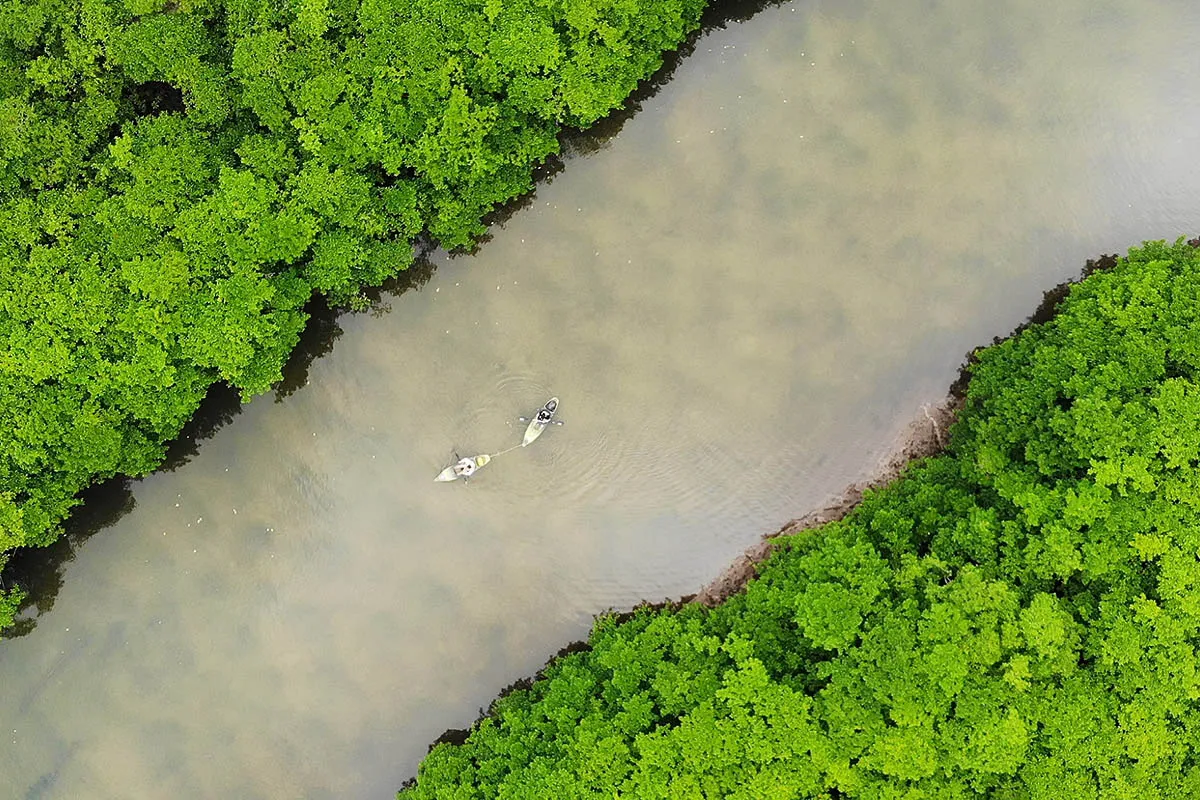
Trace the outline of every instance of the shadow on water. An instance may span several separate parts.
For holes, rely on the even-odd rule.
[[[625,124],[642,109],[644,103],[656,96],[673,78],[677,69],[694,51],[699,41],[709,34],[737,23],[745,22],[764,10],[784,5],[793,0],[717,0],[710,4],[702,16],[700,26],[676,50],[664,53],[662,66],[649,78],[640,82],[637,88],[620,107],[585,130],[571,129],[559,137],[564,160],[579,156],[587,156],[606,148],[620,132]]]
[[[79,492],[79,503],[62,524],[62,536],[46,547],[17,548],[4,570],[4,584],[7,589],[17,585],[28,593],[18,611],[16,624],[4,631],[4,638],[23,636],[36,628],[38,618],[51,610],[62,586],[62,576],[86,541],[99,531],[115,524],[138,504],[133,498],[133,478],[120,475]],[[199,453],[200,440],[209,439],[241,412],[241,399],[236,390],[226,384],[214,384],[177,438],[167,445],[167,454],[157,471],[175,471]]]
[[[123,475],[93,485],[78,494],[79,503],[63,523],[63,535],[46,547],[21,548],[14,551],[0,578],[0,584],[7,589],[17,585],[28,593],[18,612],[16,624],[2,632],[5,639],[30,634],[41,616],[51,610],[62,586],[65,569],[88,539],[102,529],[113,525],[131,511],[136,505],[132,490],[134,479]],[[198,409],[175,440],[169,443],[160,471],[175,471],[198,453],[200,442],[212,436],[239,413],[242,405],[237,391],[224,383],[213,385]]]
[[[432,278],[436,268],[430,256],[436,248],[429,241],[423,240],[414,244],[415,257],[408,269],[385,281],[381,286],[365,288],[361,293],[367,304],[365,308],[356,310],[331,306],[321,297],[316,298],[305,308],[310,317],[297,345],[282,370],[283,379],[274,386],[275,403],[282,402],[308,383],[310,368],[317,359],[331,352],[335,341],[344,333],[338,321],[345,313],[368,313],[377,317],[390,312],[391,306],[385,298],[397,297],[408,291],[421,288]]]
[[[363,294],[372,303],[369,312],[375,317],[391,311],[391,305],[384,299],[397,297],[411,290],[418,290],[429,282],[436,270],[436,265],[433,260],[433,254],[439,250],[433,242],[424,239],[413,246],[416,252],[413,264],[405,271],[384,282],[381,286],[364,290]]]
[[[310,367],[316,359],[332,351],[334,342],[343,332],[337,321],[343,311],[329,306],[323,297],[318,296],[305,308],[310,317],[297,344],[282,369],[282,379],[274,387],[275,402],[280,403],[307,384]]]
[[[81,502],[64,524],[64,534],[49,546],[42,548],[23,548],[14,552],[4,571],[5,586],[19,585],[29,593],[20,608],[14,626],[4,631],[4,638],[15,638],[32,632],[41,616],[51,610],[61,587],[66,566],[90,537],[102,529],[111,526],[131,511],[136,505],[131,488],[132,480],[121,476],[93,486],[80,493]]]
[[[50,611],[61,588],[66,568],[86,541],[97,532],[116,523],[136,506],[132,490],[134,478],[118,477],[92,486],[79,494],[80,503],[64,523],[64,534],[49,546],[41,548],[25,548],[15,551],[3,572],[3,588],[19,586],[29,593],[19,609],[15,625],[3,631],[3,638],[16,638],[32,632],[41,616]],[[309,369],[316,359],[331,352],[335,341],[343,332],[338,320],[344,313],[357,313],[346,308],[332,308],[321,298],[316,298],[306,310],[311,315],[299,343],[283,369],[283,378],[274,388],[276,402],[280,402],[307,384]],[[201,442],[212,437],[239,414],[243,406],[238,390],[220,382],[212,386],[198,409],[175,440],[168,444],[166,455],[157,471],[176,471],[198,454]],[[376,315],[391,311],[387,299],[424,286],[431,278],[436,268],[429,256],[433,249],[428,243],[421,243],[412,267],[380,286],[363,291],[369,305],[362,311]]]
[[[97,532],[114,524],[133,510],[136,504],[132,490],[134,479],[120,475],[80,491],[78,497],[80,501],[63,524],[64,534],[47,547],[16,549],[3,572],[4,587],[19,586],[28,593],[19,610],[15,625],[3,632],[5,639],[28,635],[35,627],[39,618],[51,610],[62,586],[65,569],[85,543]],[[224,383],[213,385],[198,409],[175,440],[168,444],[165,458],[158,471],[174,471],[188,462],[198,453],[200,442],[211,437],[241,412],[239,392]]]
[[[200,442],[213,436],[218,431],[233,420],[241,412],[242,404],[238,390],[224,383],[219,383],[211,386],[200,406],[183,428],[177,438],[168,444],[166,454],[157,471],[175,471],[187,463],[198,454]]]

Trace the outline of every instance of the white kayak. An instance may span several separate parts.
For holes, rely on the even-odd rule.
[[[461,478],[470,477],[476,471],[490,462],[492,456],[485,454],[481,454],[474,457],[463,459],[453,465],[447,467],[434,478],[435,482],[449,482]],[[473,463],[473,467],[467,466]]]
[[[530,422],[523,437],[522,446],[526,446],[538,438],[544,430],[551,422],[558,405],[558,398],[554,397],[549,400],[542,409],[538,411]]]

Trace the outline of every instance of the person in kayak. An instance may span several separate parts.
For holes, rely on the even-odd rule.
[[[465,457],[457,462],[453,468],[455,475],[464,478],[469,478],[476,471],[477,467],[475,458]]]
[[[535,417],[531,420],[523,416],[517,418],[522,422],[536,422],[544,426],[551,424],[563,425],[563,421],[553,420],[553,416],[557,408],[557,402],[553,399],[535,413]]]

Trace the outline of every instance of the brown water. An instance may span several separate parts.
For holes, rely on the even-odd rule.
[[[878,461],[901,426],[943,395],[966,351],[1021,322],[1048,287],[1077,273],[1085,258],[1148,238],[1172,238],[1200,227],[1200,7],[1189,0],[995,0],[842,2],[784,4],[702,39],[668,84],[600,151],[575,159],[473,257],[445,260],[425,287],[389,300],[390,312],[341,319],[344,333],[309,370],[310,384],[279,403],[256,399],[181,469],[134,484],[135,509],[86,543],[65,570],[61,593],[30,635],[0,645],[1,770],[6,795],[29,798],[386,797],[413,772],[428,743],[448,727],[465,727],[504,685],[535,670],[560,646],[584,635],[595,612],[693,592],[760,535],[819,504]],[[468,485],[431,482],[454,453],[495,452],[520,440],[518,421],[554,393],[566,424],[486,467]]]

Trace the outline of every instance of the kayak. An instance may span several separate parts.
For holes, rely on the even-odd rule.
[[[526,446],[536,440],[551,421],[558,405],[558,398],[555,397],[550,399],[545,405],[534,417],[529,424],[523,437],[522,446]],[[539,420],[538,416],[543,411],[548,412],[548,416],[543,420]]]
[[[461,477],[455,469],[456,465],[450,465],[443,470],[434,478],[435,482],[448,482],[453,481]],[[475,464],[477,470],[490,462],[492,456],[485,454],[475,456],[471,459]]]

